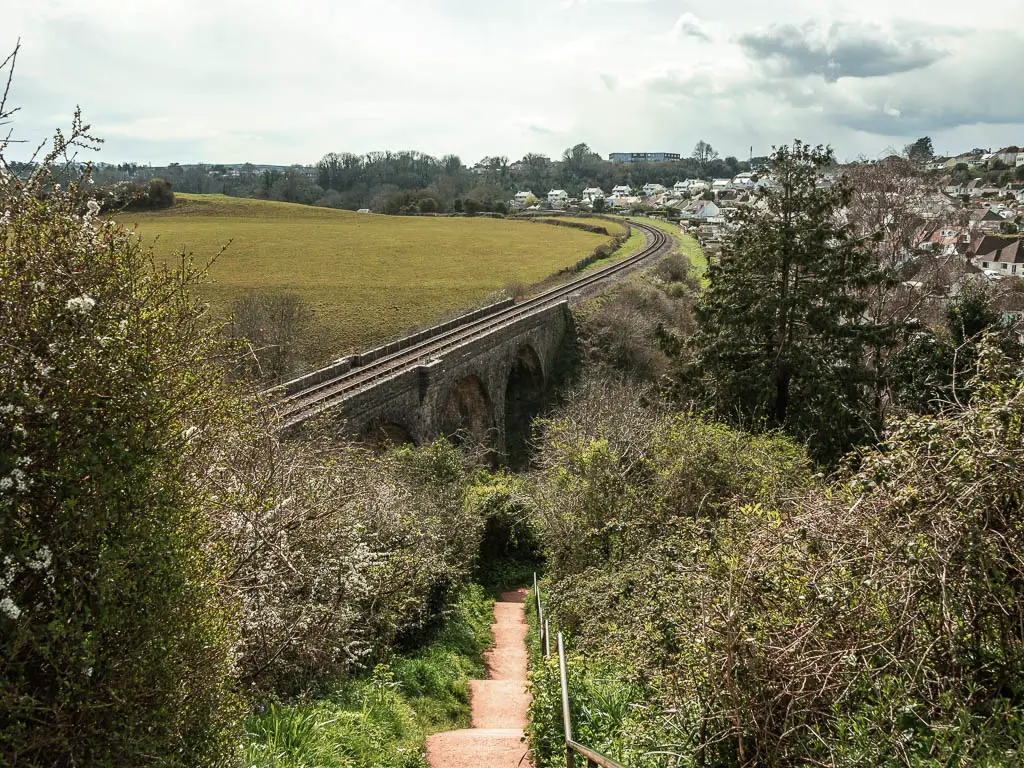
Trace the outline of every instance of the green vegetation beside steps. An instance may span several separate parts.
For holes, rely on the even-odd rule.
[[[294,704],[267,704],[247,719],[244,764],[247,768],[297,768],[301,767],[420,768],[425,765],[424,742],[430,733],[469,726],[468,681],[484,675],[483,652],[489,645],[493,601],[482,587],[473,585],[464,593],[438,637],[422,650],[412,654],[395,656],[388,664],[378,665],[372,674],[345,683],[335,689]]]

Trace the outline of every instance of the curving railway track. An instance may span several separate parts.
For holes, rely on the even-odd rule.
[[[643,249],[631,256],[492,314],[456,327],[401,350],[284,397],[276,406],[283,428],[287,429],[332,407],[381,380],[421,364],[427,360],[561,302],[570,300],[603,282],[631,271],[643,263],[661,255],[671,247],[671,238],[660,229],[643,223],[631,223],[645,233],[647,241]]]

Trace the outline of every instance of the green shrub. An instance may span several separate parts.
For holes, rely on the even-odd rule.
[[[1024,547],[1021,487],[1024,386],[997,345],[981,344],[971,404],[892,422],[884,442],[827,483],[809,478],[804,453],[786,439],[751,436],[689,417],[669,417],[627,409],[624,395],[609,406],[585,394],[547,427],[537,494],[549,557],[548,616],[571,634],[583,684],[578,707],[605,711],[618,686],[644,693],[625,700],[647,702],[609,732],[593,731],[596,747],[621,741],[625,753],[676,755],[681,765],[1017,765],[1024,749],[1024,573],[1019,553]],[[592,410],[623,410],[618,420]]]
[[[371,766],[382,768],[424,768],[423,749],[427,733],[469,726],[468,681],[484,675],[483,651],[491,642],[489,627],[493,617],[493,604],[479,587],[468,588],[460,595],[438,636],[426,647],[411,655],[391,657],[368,674],[333,686],[329,694],[287,704],[271,704],[258,707],[248,720],[244,765],[256,768],[296,768],[308,766]]]
[[[414,648],[431,639],[467,582],[476,562],[482,526],[478,515],[465,504],[465,489],[471,470],[461,453],[445,441],[383,455],[311,435],[281,445],[269,425],[261,441],[258,424],[249,424],[234,444],[215,458],[212,480],[227,493],[216,514],[219,534],[232,567],[227,583],[241,606],[242,636],[238,651],[239,672],[254,696],[293,696],[344,680],[386,659],[396,647]]]
[[[203,456],[228,420],[232,397],[219,370],[210,362],[220,351],[189,291],[200,279],[186,259],[178,269],[157,266],[135,238],[113,222],[97,219],[98,207],[76,183],[63,190],[42,170],[25,185],[9,183],[0,192],[0,393],[0,763],[23,766],[221,765],[235,746],[237,708],[232,692],[233,614],[219,588],[220,559],[208,526],[209,490],[203,483]],[[76,115],[75,131],[58,141],[42,168],[52,167],[86,136]]]

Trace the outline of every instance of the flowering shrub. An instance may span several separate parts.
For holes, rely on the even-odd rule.
[[[0,175],[0,549],[0,763],[14,765],[217,765],[231,753],[237,719],[232,689],[231,616],[218,588],[219,561],[206,521],[208,489],[194,468],[230,415],[223,377],[209,361],[217,352],[214,339],[188,289],[199,277],[187,260],[172,270],[157,266],[132,234],[98,217],[99,205],[88,199],[87,184],[63,179],[64,188],[47,172],[90,139],[78,116],[71,134],[57,136],[52,152],[27,184]]]
[[[221,455],[211,471],[211,481],[226,492],[215,515],[232,566],[227,582],[242,607],[242,636],[239,648],[240,675],[255,695],[290,695],[371,667],[395,647],[417,640],[445,614],[467,581],[479,548],[481,519],[463,503],[470,474],[461,453],[445,442],[381,457],[319,437],[279,445],[268,423],[264,440],[256,441],[260,426],[251,423],[233,446],[234,453]]]

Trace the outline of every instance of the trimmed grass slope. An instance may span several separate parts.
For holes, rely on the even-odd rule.
[[[171,256],[186,247],[200,258],[214,257],[227,242],[232,243],[211,269],[212,282],[203,289],[215,312],[226,313],[233,299],[251,290],[296,293],[316,312],[304,355],[313,364],[393,338],[406,329],[433,323],[446,314],[475,303],[509,283],[534,283],[588,255],[607,238],[571,228],[533,225],[527,222],[478,218],[393,217],[222,196],[180,194],[176,206],[166,211],[120,215],[121,222],[137,226],[145,242],[155,241],[158,255]]]

